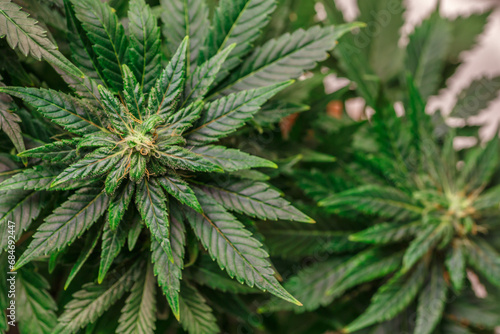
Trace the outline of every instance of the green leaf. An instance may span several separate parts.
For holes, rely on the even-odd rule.
[[[245,169],[249,169],[259,167],[277,168],[277,165],[272,162],[262,158],[254,156],[236,149],[232,149],[221,146],[209,145],[198,147],[193,147],[191,152],[210,161],[215,164],[222,167],[225,172],[232,172]]]
[[[190,207],[196,211],[201,213],[202,209],[199,203],[193,190],[189,187],[188,183],[184,181],[180,178],[176,176],[172,175],[168,175],[163,177],[158,178],[158,180],[161,185],[165,190],[168,193],[175,198],[181,203]]]
[[[108,176],[106,177],[105,184],[105,191],[108,196],[112,196],[125,178],[130,169],[131,155],[126,155],[121,158],[109,172]]]
[[[408,224],[402,224],[401,222],[391,223],[380,223],[354,234],[349,237],[349,240],[357,242],[376,244],[386,244],[398,242],[411,238],[420,230],[422,226],[420,221],[419,221]]]
[[[155,330],[156,310],[156,293],[154,273],[151,267],[148,263],[145,274],[141,275],[138,280],[134,284],[122,310],[119,320],[119,325],[115,333],[124,334],[153,334]]]
[[[209,22],[208,17],[209,11],[204,0],[160,0],[160,3],[163,8],[161,18],[164,24],[163,33],[167,41],[167,47],[173,55],[187,35],[189,38],[189,47],[187,51],[187,57],[188,61],[186,73],[190,74],[190,67],[195,65],[201,48],[203,47],[204,39],[209,27]]]
[[[406,67],[413,77],[418,88],[425,100],[432,95],[437,94],[441,81],[441,74],[444,66],[449,44],[451,40],[451,32],[450,27],[444,19],[440,17],[436,11],[429,19],[424,20],[420,26],[416,27],[414,32],[409,37],[409,42],[407,47],[407,51]]]
[[[243,58],[251,51],[254,42],[259,38],[262,30],[270,20],[270,16],[276,8],[276,2],[272,0],[221,0],[215,12],[211,27],[205,40],[205,46],[200,53],[200,64],[210,58],[231,44],[236,44],[236,46],[227,59],[219,76],[221,78],[225,77],[236,67],[241,63]]]
[[[160,31],[157,25],[157,20],[154,16],[148,4],[143,0],[132,0],[129,4],[129,10],[128,15],[130,22],[129,21],[130,42],[129,55],[131,62],[131,67],[144,92],[148,93],[154,84],[161,67],[161,50]]]
[[[182,327],[191,334],[215,334],[221,332],[217,325],[216,319],[212,312],[212,309],[207,305],[206,301],[194,286],[184,283],[182,285],[180,303],[180,318]]]
[[[179,206],[172,209],[171,218],[171,241],[173,262],[154,238],[151,242],[151,259],[154,265],[154,274],[157,278],[158,284],[165,295],[175,317],[179,319],[180,315],[179,292],[181,288],[180,283],[182,276],[182,272],[184,260],[185,244],[185,231]]]
[[[37,230],[27,250],[21,256],[14,267],[18,269],[38,256],[45,255],[61,249],[70,244],[102,216],[108,207],[109,200],[100,188],[81,188],[64,203],[53,212]]]
[[[11,107],[6,103],[1,100],[4,99],[11,99],[7,96],[2,94],[0,96],[0,129],[7,135],[14,145],[18,152],[23,152],[25,149],[24,140],[23,140],[21,128],[19,124],[21,120],[19,116],[9,110]]]
[[[127,184],[123,187],[121,192],[112,200],[109,206],[108,213],[108,218],[111,231],[114,230],[118,227],[124,216],[134,195],[135,185],[133,182],[127,182]]]
[[[157,179],[153,178],[149,179],[143,178],[141,182],[137,185],[135,199],[136,205],[142,217],[149,229],[152,235],[160,245],[163,250],[171,261],[173,261],[173,257],[172,250],[169,238],[169,220],[166,202],[168,201]]]
[[[255,286],[260,289],[265,290],[283,299],[296,304],[301,305],[296,299],[280,286],[267,259],[268,255],[261,247],[261,243],[251,237],[251,233],[219,204],[203,194],[197,193],[198,200],[202,206],[204,214],[198,213],[192,210],[187,212],[187,217],[196,235],[212,257],[216,259],[221,269],[225,269],[230,277],[235,278],[241,283],[245,283],[251,287]]]
[[[489,20],[489,17],[492,11],[487,11],[482,13],[473,13],[467,17],[460,16],[448,21],[451,27],[451,42],[448,51],[448,58],[451,63],[458,63],[462,58],[461,53],[465,51],[470,50],[478,43],[480,35],[484,32]]]
[[[463,186],[466,190],[471,191],[484,186],[489,182],[495,172],[498,161],[499,161],[498,156],[498,138],[496,137],[490,140],[484,149],[477,149],[473,150],[467,154],[464,163],[465,163],[458,178],[457,182],[459,186]]]
[[[213,162],[207,159],[203,156],[190,151],[190,150],[177,146],[170,146],[160,151],[155,151],[158,153],[159,159],[162,163],[168,166],[173,169],[180,169],[199,172],[221,172],[223,169]]]
[[[199,99],[203,99],[211,87],[215,80],[217,75],[228,56],[234,48],[235,44],[232,44],[202,64],[196,67],[193,73],[187,78],[184,94],[184,99],[183,106]]]
[[[147,115],[156,114],[165,117],[171,114],[179,100],[183,91],[186,74],[186,55],[189,42],[189,38],[186,36],[165,69],[163,70],[151,91],[150,97],[148,102]]]
[[[265,237],[266,244],[271,254],[288,259],[299,259],[305,256],[316,256],[320,254],[334,254],[350,252],[365,248],[363,244],[356,243],[348,241],[349,232],[339,231],[327,229],[328,226],[317,226],[318,224],[303,225],[303,223],[281,222],[274,222],[271,224],[267,223],[259,224],[259,229]]]
[[[100,259],[100,265],[98,273],[98,283],[101,284],[105,277],[115,258],[117,257],[125,243],[127,236],[128,232],[124,226],[120,225],[114,230],[111,229],[109,220],[105,222],[103,231],[102,242],[102,247]]]
[[[132,114],[133,117],[129,117],[130,119],[134,117],[139,120],[143,119],[141,115],[143,111],[145,100],[143,89],[132,72],[127,65],[123,65],[122,67],[124,82],[124,98],[129,114]]]
[[[450,279],[451,283],[453,287],[457,292],[461,291],[463,287],[465,282],[466,264],[466,256],[464,246],[458,242],[454,242],[453,247],[449,249],[447,255],[445,263]]]
[[[496,250],[484,241],[478,239],[471,243],[467,245],[467,263],[473,267],[476,271],[480,273],[491,283],[496,286],[500,286],[500,255],[497,250]]]
[[[333,49],[340,37],[360,25],[356,23],[346,25],[342,25],[335,27],[328,27],[322,28],[318,26],[311,28],[307,31],[300,29],[292,34],[286,34],[277,39],[271,40],[255,50],[243,63],[238,71],[231,76],[227,85],[223,85],[225,94],[267,86],[288,80],[298,78],[304,71],[309,70],[316,66],[316,63],[327,58],[327,51]]]
[[[482,111],[487,108],[490,103],[498,96],[500,85],[500,77],[497,76],[492,78],[484,77],[471,82],[470,85],[459,93],[457,101],[453,109],[449,115],[451,117],[457,117],[467,119],[473,116],[477,116]]]
[[[130,118],[127,113],[124,106],[120,102],[109,90],[102,86],[99,86],[98,89],[101,96],[101,100],[105,106],[104,110],[107,117],[116,131],[123,134],[131,132],[134,122]]]
[[[266,184],[261,182],[247,181],[240,181],[236,182],[232,182],[224,186],[214,185],[201,186],[200,188],[207,194],[228,210],[234,211],[264,220],[289,220],[308,223],[314,223],[314,220],[304,214],[291,205],[289,202],[282,198],[280,193]]]
[[[107,148],[100,148],[95,151],[86,155],[84,158],[78,161],[67,168],[52,182],[51,187],[55,187],[65,182],[73,180],[83,179],[87,177],[93,177],[103,175],[110,171],[121,158],[121,152],[112,152]]]
[[[48,282],[35,270],[26,268],[25,270],[20,270],[16,278],[16,320],[19,324],[19,332],[22,334],[30,334],[34,333],[47,334],[52,334],[53,329],[57,323],[57,318],[56,314],[57,306],[49,292],[50,286]]]
[[[22,99],[27,103],[36,108],[43,115],[55,123],[76,134],[83,135],[100,131],[106,132],[95,119],[88,107],[83,105],[76,99],[63,93],[52,90],[32,88],[14,87],[0,87],[0,92],[9,94]]]
[[[31,224],[40,214],[45,204],[45,199],[42,193],[34,191],[29,191],[11,190],[3,192],[1,196],[2,200],[0,204],[0,233],[5,237],[0,240],[0,252],[7,248],[9,240],[8,236],[13,236],[15,241],[19,240],[23,232],[28,229]],[[14,234],[11,234],[9,230],[9,221],[15,223]]]
[[[218,266],[207,254],[197,260],[197,265],[190,267],[188,279],[195,281],[198,284],[209,287],[211,289],[237,294],[256,293],[260,293],[260,290],[243,285],[223,274]]]
[[[295,275],[290,278],[285,284],[285,288],[299,298],[305,306],[301,307],[288,303],[278,299],[272,300],[259,308],[259,312],[271,312],[285,310],[293,310],[298,313],[314,310],[321,306],[326,306],[332,302],[333,297],[326,295],[326,291],[330,290],[343,276],[347,267],[342,264],[342,257],[321,262],[318,262],[302,269]]]
[[[129,230],[128,237],[128,244],[129,252],[133,250],[138,240],[142,230],[142,227],[143,223],[140,216],[138,216],[140,215],[135,213],[132,218],[130,224],[131,225]]]
[[[396,252],[389,256],[375,249],[373,252],[369,251],[361,256],[360,261],[356,256],[347,262],[346,264],[349,268],[344,274],[342,279],[328,291],[325,293],[334,297],[337,297],[349,289],[364,283],[372,281],[390,274],[395,271],[400,267],[403,254],[400,252]]]
[[[421,334],[432,334],[443,316],[444,309],[447,301],[446,299],[447,287],[444,275],[444,271],[441,265],[435,264],[432,269],[430,279],[420,294],[417,311],[416,326],[414,332]]]
[[[424,282],[426,271],[423,263],[415,268],[412,272],[407,275],[396,274],[389,282],[382,286],[373,297],[370,305],[363,314],[343,329],[343,332],[350,333],[357,331],[373,324],[391,319],[399,313],[413,301]]]
[[[37,21],[28,17],[27,13],[20,10],[22,8],[8,0],[0,2],[0,36],[6,36],[9,46],[14,49],[18,48],[21,53],[25,56],[30,55],[39,60],[44,59],[49,62],[54,66],[58,67],[67,73],[76,77],[83,77],[83,73],[59,52],[54,44],[47,38],[46,33],[41,27],[37,25]]]
[[[196,146],[216,141],[235,131],[242,126],[248,121],[259,111],[261,106],[280,91],[291,85],[294,81],[289,81],[270,86],[236,93],[219,99],[208,104],[194,128],[187,133],[189,142]]]
[[[402,192],[395,188],[370,185],[344,191],[322,200],[318,204],[325,207],[333,212],[343,212],[347,210],[354,209],[366,214],[376,214],[382,217],[400,220],[413,217],[420,213],[422,209],[414,204],[412,199]]]
[[[493,187],[486,190],[474,201],[473,205],[476,210],[486,210],[492,208],[493,208],[500,203],[500,185],[496,186],[493,186]],[[0,189],[2,189],[1,183],[0,185]]]
[[[1,183],[0,186],[0,191],[4,191],[17,189],[34,190],[47,190],[56,177],[63,171],[57,167],[44,165],[38,165],[40,166],[35,166],[31,169],[26,169]]]
[[[83,28],[87,33],[87,35],[93,44],[94,51],[98,56],[98,61],[102,68],[107,83],[117,91],[122,91],[123,87],[123,83],[121,66],[126,63],[126,53],[128,44],[128,40],[123,27],[120,22],[115,12],[109,5],[98,0],[71,0],[74,6],[76,16],[81,23]]]
[[[89,231],[89,233],[86,238],[81,252],[70,272],[64,286],[65,291],[69,286],[77,274],[82,268],[84,264],[91,255],[99,240],[102,232],[102,228],[94,228]]]
[[[419,260],[427,253],[433,249],[442,238],[445,230],[442,225],[435,224],[431,224],[421,231],[416,237],[409,245],[405,253],[403,260],[403,271],[406,271],[413,267],[414,264]]]
[[[164,126],[160,127],[157,132],[160,139],[166,136],[164,135],[175,136],[179,136],[183,134],[185,130],[191,127],[195,121],[199,119],[203,106],[203,102],[195,102],[186,107],[181,109],[173,114],[168,116]]]
[[[130,169],[129,173],[130,179],[133,182],[138,182],[145,176],[147,159],[145,156],[138,152],[134,152],[131,157],[130,164]]]
[[[130,289],[140,276],[144,269],[141,262],[137,262],[124,272],[116,272],[112,275],[113,279],[106,281],[102,284],[89,283],[85,284],[81,290],[73,294],[73,299],[66,305],[63,313],[59,318],[57,327],[53,330],[52,334],[74,333],[91,323],[94,323],[99,317],[122,297]]]
[[[32,158],[36,158],[53,162],[66,163],[71,162],[77,157],[76,144],[77,142],[74,140],[66,140],[62,140],[47,144],[19,153],[18,156],[23,157]]]
[[[254,116],[251,122],[256,125],[260,127],[267,127],[279,122],[282,119],[290,115],[307,111],[311,108],[307,105],[295,103],[286,103],[281,101],[279,102],[271,102],[264,105]]]

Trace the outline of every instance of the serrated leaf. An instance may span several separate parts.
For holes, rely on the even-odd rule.
[[[491,78],[483,77],[471,82],[469,86],[462,90],[459,94],[455,105],[449,115],[451,117],[457,117],[467,119],[473,116],[477,116],[482,111],[487,108],[490,103],[498,96],[500,85],[500,77],[495,77]]]
[[[0,128],[9,138],[18,152],[24,152],[25,148],[24,142],[20,125],[18,123],[22,121],[19,116],[14,113],[9,111],[9,107],[7,104],[0,100]]]
[[[491,11],[487,11],[482,13],[472,13],[466,17],[460,16],[448,21],[451,27],[451,36],[452,40],[449,45],[448,56],[452,63],[458,63],[461,58],[461,53],[465,51],[470,50],[478,43],[481,33],[483,33],[488,23],[488,21]]]
[[[262,107],[260,111],[255,114],[251,122],[256,125],[260,127],[269,127],[278,122],[284,118],[293,114],[300,113],[309,110],[310,108],[309,106],[302,104],[295,103],[275,102],[269,102]]]
[[[132,0],[129,4],[129,10],[128,14],[129,20],[130,43],[129,56],[131,60],[131,67],[144,92],[148,93],[154,84],[161,67],[161,50],[160,31],[157,25],[157,20],[154,16],[148,4],[143,0]]]
[[[326,291],[326,294],[336,298],[349,289],[359,285],[388,275],[395,271],[400,267],[403,256],[402,252],[394,252],[394,254],[389,255],[376,249],[362,254],[361,258],[359,261],[356,256],[347,262],[348,269],[345,272],[342,279],[334,286],[330,290]]]
[[[19,332],[22,334],[38,333],[43,334],[52,334],[53,329],[57,323],[57,318],[56,314],[57,306],[49,292],[50,286],[48,282],[38,273],[33,269],[26,268],[20,271],[16,278],[16,320],[19,324]]]
[[[102,175],[110,171],[121,158],[121,152],[112,152],[107,148],[100,148],[95,151],[86,155],[84,158],[78,161],[67,168],[52,182],[51,187],[55,187],[67,181],[83,179],[87,177],[93,177]]]
[[[102,284],[89,283],[85,284],[81,290],[73,294],[73,299],[66,305],[63,313],[59,318],[57,327],[53,330],[52,334],[73,333],[78,331],[83,327],[94,322],[108,309],[115,303],[129,290],[140,275],[143,269],[142,263],[136,261],[127,271],[114,273],[112,280],[108,280]]]
[[[108,84],[118,91],[122,91],[123,87],[123,83],[121,66],[126,63],[126,53],[128,44],[128,40],[123,27],[120,22],[116,14],[109,5],[98,0],[71,0],[74,6],[76,16],[81,23],[83,28],[87,33],[88,38],[92,41],[94,50],[98,56],[98,60],[103,70],[103,73]]]
[[[430,279],[427,284],[423,289],[419,297],[416,322],[415,333],[424,334],[431,334],[437,326],[443,315],[447,300],[446,301],[447,286],[444,277],[444,271],[441,265],[435,264],[432,269]]]
[[[0,191],[20,189],[31,190],[48,190],[55,179],[62,171],[59,167],[44,165],[38,165],[40,166],[35,166],[31,169],[27,169],[22,172],[17,174],[1,183],[0,186]],[[52,188],[55,190],[58,189],[75,189],[83,185],[73,181],[71,184],[63,184],[59,187]],[[85,184],[89,183],[88,179]]]
[[[221,332],[217,325],[215,316],[213,315],[212,310],[207,304],[202,295],[191,284],[184,283],[182,285],[180,301],[180,319],[182,327],[191,334],[215,334]]]
[[[417,266],[410,274],[406,275],[397,274],[389,282],[382,286],[372,298],[372,302],[363,314],[343,329],[344,333],[351,333],[359,330],[376,323],[391,319],[399,313],[413,301],[424,282],[426,270],[423,263]]]
[[[146,170],[146,163],[147,161],[145,156],[138,152],[134,152],[131,157],[130,164],[130,170],[129,172],[130,180],[134,182],[138,182],[145,176]]]
[[[18,48],[24,56],[30,55],[39,60],[44,59],[53,65],[63,70],[67,73],[76,77],[82,77],[83,73],[59,52],[54,44],[47,38],[46,33],[41,27],[37,25],[37,21],[28,17],[27,13],[22,11],[20,7],[9,0],[5,0],[0,3],[0,36],[6,36],[9,46],[14,49]]]
[[[121,158],[109,172],[106,178],[105,183],[105,191],[108,196],[112,196],[125,178],[130,169],[130,165],[131,159],[130,155],[126,155]]]
[[[142,230],[142,227],[143,223],[140,216],[138,214],[134,214],[134,215],[131,220],[130,227],[127,239],[129,251],[133,250],[138,240]]]
[[[467,263],[474,268],[477,272],[481,273],[484,277],[494,285],[500,286],[500,255],[498,251],[484,241],[480,240],[476,240],[467,245]]]
[[[9,243],[9,237],[14,236],[14,241],[18,241],[24,231],[28,229],[32,222],[34,220],[39,216],[43,208],[46,204],[42,193],[34,191],[11,190],[3,192],[2,191],[0,207],[0,235],[6,236],[0,240],[0,252],[6,249]],[[14,231],[8,229],[13,226],[8,222],[15,222]]]
[[[163,250],[158,242],[153,238],[151,242],[151,259],[154,266],[154,275],[157,276],[158,284],[165,295],[175,317],[179,320],[180,314],[179,296],[180,286],[180,281],[182,277],[182,272],[184,260],[185,242],[185,231],[179,206],[174,208],[171,215],[171,239],[173,263]]]
[[[67,289],[77,274],[82,268],[84,264],[91,255],[99,240],[102,232],[102,228],[95,228],[90,230],[85,240],[85,242],[78,258],[75,262],[66,280],[64,287],[65,291]]]
[[[419,231],[422,226],[420,221],[419,221],[408,224],[403,224],[399,222],[395,223],[383,223],[377,224],[362,231],[356,233],[350,236],[349,239],[356,242],[379,244],[385,244],[398,242],[412,237]]]
[[[267,86],[288,80],[297,78],[305,71],[311,69],[316,66],[316,63],[327,58],[327,51],[333,49],[340,37],[356,27],[360,25],[356,23],[346,25],[342,25],[335,27],[328,27],[322,28],[318,26],[311,28],[307,31],[300,29],[292,34],[286,34],[277,39],[269,41],[257,49],[244,61],[239,70],[235,72],[229,80],[229,84],[224,85],[224,94]]]
[[[131,132],[133,128],[134,123],[126,112],[125,108],[115,96],[109,90],[102,86],[99,86],[98,89],[101,96],[101,100],[105,106],[104,110],[109,120],[116,131],[123,134]]]
[[[158,159],[164,164],[168,166],[173,169],[180,169],[192,171],[203,172],[221,172],[222,168],[215,163],[205,158],[205,157],[190,151],[190,150],[177,146],[170,146],[160,151],[156,151],[158,154]]]
[[[333,212],[343,212],[352,209],[368,214],[376,214],[382,217],[400,220],[408,218],[415,217],[420,213],[422,209],[416,205],[410,197],[397,189],[388,187],[368,185],[344,191],[322,200],[318,204],[325,207]]]
[[[465,282],[466,266],[466,255],[463,248],[462,243],[456,242],[448,251],[445,262],[446,268],[448,272],[452,286],[457,292],[461,291],[463,287]]]
[[[143,93],[143,89],[132,72],[127,65],[123,65],[122,67],[124,83],[124,98],[128,111],[128,113],[133,115],[136,119],[141,120],[142,118],[141,114],[143,113],[143,106],[145,102],[145,98]]]
[[[165,190],[168,193],[179,201],[179,202],[192,208],[196,211],[201,213],[202,209],[199,203],[193,190],[189,186],[187,182],[178,177],[172,175],[168,175],[163,177],[158,178],[159,182]]]
[[[173,261],[173,257],[172,250],[169,238],[169,220],[166,202],[167,199],[158,181],[154,178],[149,179],[143,178],[141,182],[137,185],[135,197],[136,205],[142,217],[149,229],[152,235],[160,245],[163,250],[171,261]]]
[[[127,232],[126,228],[122,225],[117,226],[115,230],[111,229],[109,221],[107,221],[104,225],[101,248],[100,264],[98,274],[98,282],[100,285],[103,281],[108,271],[117,255],[119,254],[121,249],[124,245],[127,237]]]
[[[231,51],[235,48],[234,44],[227,47],[197,67],[191,75],[187,77],[183,100],[183,106],[199,99],[203,99],[213,84],[221,68]]]
[[[260,289],[265,290],[287,301],[300,305],[298,301],[280,286],[267,259],[268,255],[261,247],[261,243],[251,237],[251,233],[219,204],[205,195],[197,192],[198,199],[203,209],[204,215],[191,210],[186,213],[188,220],[196,235],[212,257],[217,260],[220,267],[226,270],[229,276],[236,279],[241,283],[245,283],[251,287],[255,286]]]
[[[358,243],[350,242],[348,238],[350,233],[348,232],[327,229],[323,226],[317,226],[318,224],[303,225],[303,223],[281,222],[274,222],[271,224],[267,223],[259,224],[259,231],[264,235],[267,246],[271,254],[287,259],[299,259],[305,256],[316,256],[319,254],[331,254],[348,253],[365,248],[365,245]]]
[[[229,172],[260,167],[277,168],[276,164],[272,162],[262,158],[254,156],[236,149],[232,149],[221,146],[209,145],[198,147],[193,147],[191,152],[210,161],[215,164],[222,167],[224,171]]]
[[[207,255],[200,258],[197,262],[197,265],[191,267],[188,275],[189,280],[194,280],[198,284],[217,290],[236,294],[255,293],[261,292],[255,288],[251,288],[246,285],[241,284],[222,273],[217,264]]]
[[[244,214],[264,220],[277,220],[281,219],[309,223],[314,223],[314,220],[304,214],[294,207],[289,202],[282,198],[280,193],[266,184],[261,182],[247,181],[237,181],[223,186],[215,185],[208,185],[200,187],[205,193],[229,210]]]
[[[219,4],[215,12],[210,30],[205,40],[205,46],[200,53],[200,64],[212,57],[226,47],[232,44],[236,44],[235,48],[231,53],[226,61],[218,79],[222,79],[241,63],[242,59],[251,51],[254,42],[261,35],[261,31],[269,21],[271,13],[276,9],[276,2],[272,0],[222,0]]]
[[[187,73],[190,74],[190,67],[195,65],[200,50],[203,46],[204,40],[209,27],[209,23],[208,16],[209,12],[204,0],[159,0],[163,9],[161,17],[164,24],[163,33],[167,40],[167,47],[173,55],[187,35],[189,38],[189,47],[187,53],[187,58],[188,62]]]
[[[163,70],[151,91],[150,97],[148,102],[147,115],[156,114],[165,117],[171,114],[179,100],[183,89],[186,75],[186,55],[189,42],[189,38],[187,36],[179,46],[177,50],[165,69]]]
[[[440,83],[442,70],[444,69],[444,62],[447,55],[448,47],[451,40],[451,32],[450,27],[444,19],[440,17],[436,11],[431,17],[423,21],[421,25],[415,28],[415,30],[409,37],[409,41],[407,49],[406,69],[410,72],[414,79],[416,84],[424,99],[428,98],[432,95],[437,94]]]
[[[66,163],[70,162],[77,157],[76,144],[77,142],[73,140],[62,140],[40,146],[20,153],[17,155],[21,157],[32,158],[36,158],[53,162]]]
[[[185,130],[191,127],[195,121],[199,119],[203,107],[203,103],[199,102],[195,102],[184,108],[170,115],[166,120],[165,125],[159,128],[157,132],[159,136],[159,139],[163,139],[166,135],[169,140],[168,136],[179,136],[183,134]]]
[[[119,225],[125,214],[133,197],[135,188],[135,184],[132,182],[128,182],[124,186],[122,190],[111,202],[109,206],[108,213],[108,217],[110,228],[111,230],[115,230]]]
[[[96,121],[89,108],[83,105],[76,99],[63,93],[52,90],[32,88],[14,87],[0,87],[0,92],[8,94],[20,98],[37,109],[40,113],[55,123],[76,134],[83,135],[100,131],[107,132]]]
[[[257,89],[240,92],[223,97],[206,105],[205,109],[200,118],[192,129],[187,133],[189,142],[196,146],[216,141],[235,131],[242,126],[254,116],[260,109],[260,107],[276,94],[287,87],[294,82],[289,81]]]
[[[442,225],[435,224],[431,224],[421,231],[416,237],[409,245],[405,253],[403,260],[403,271],[407,271],[439,242],[443,236],[445,229]]]
[[[260,307],[259,312],[271,312],[285,310],[292,310],[298,313],[314,310],[321,306],[326,306],[332,302],[333,297],[326,295],[326,291],[332,288],[342,277],[347,267],[342,264],[342,257],[321,262],[318,262],[302,269],[295,275],[290,278],[285,284],[285,288],[299,298],[305,306],[301,307],[288,303],[278,299],[273,300]]]
[[[59,250],[70,244],[102,216],[108,207],[109,200],[100,188],[82,188],[73,195],[52,213],[37,230],[27,250],[21,256],[18,260],[15,266],[18,269],[38,256],[45,255],[53,251]]]
[[[486,185],[488,183],[495,172],[498,160],[498,138],[495,137],[489,141],[484,149],[476,149],[468,153],[464,160],[464,165],[457,180],[457,184],[464,187],[466,190],[471,191]]]

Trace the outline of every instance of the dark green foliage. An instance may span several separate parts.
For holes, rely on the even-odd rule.
[[[39,24],[16,4],[4,0],[0,6],[0,35],[6,35],[8,44],[25,55],[47,60],[62,78],[42,77],[36,69],[30,84],[7,77],[0,86],[1,128],[10,139],[9,150],[3,151],[9,165],[2,169],[0,231],[5,234],[8,219],[15,221],[18,227],[15,237],[21,243],[15,269],[38,282],[27,281],[20,293],[23,297],[36,299],[19,319],[21,331],[34,333],[34,326],[48,333],[74,333],[84,329],[89,332],[146,333],[165,330],[158,314],[172,313],[184,329],[192,333],[216,333],[218,328],[207,289],[248,293],[267,291],[295,304],[301,304],[281,286],[255,225],[243,215],[265,220],[289,220],[306,223],[315,222],[283,198],[281,193],[262,179],[262,173],[251,168],[278,168],[272,161],[245,152],[232,145],[229,136],[243,129],[275,95],[289,87],[293,81],[325,59],[340,37],[359,25],[353,24],[302,29],[254,47],[277,5],[269,0],[222,1],[211,18],[209,6],[202,1],[161,0],[159,9],[150,7],[146,0],[112,1],[88,0],[82,1],[64,0],[34,5],[45,8],[37,17]],[[45,291],[48,286],[34,271],[32,262],[42,264],[49,257],[49,272],[56,271],[60,278],[51,278],[51,283],[69,289],[62,293],[58,308],[66,307],[55,324],[56,305]],[[287,113],[262,116],[267,126],[277,122]],[[56,40],[71,55],[72,63],[55,46]],[[53,35],[43,29],[44,23],[57,28]],[[58,20],[45,23],[51,9]],[[29,284],[37,287],[36,295],[29,290]],[[36,131],[37,127],[47,132],[41,137]],[[258,175],[259,181],[248,179],[248,175]],[[156,16],[160,12],[163,23],[161,27]],[[215,263],[205,262],[208,253]],[[217,272],[217,265],[230,276]],[[13,155],[12,144],[20,155]]]

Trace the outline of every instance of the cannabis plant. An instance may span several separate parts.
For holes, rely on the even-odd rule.
[[[334,52],[336,60],[328,63],[352,84],[330,95],[338,103],[355,96],[362,97],[373,116],[357,122],[340,115],[341,119],[326,116],[324,105],[300,117],[293,129],[299,135],[290,137],[295,143],[308,134],[307,147],[320,152],[337,155],[338,163],[308,164],[294,160],[280,166],[281,175],[291,177],[312,201],[301,199],[302,194],[291,185],[288,191],[298,198],[294,203],[305,210],[318,221],[316,225],[282,224],[278,226],[260,225],[272,253],[281,259],[272,260],[279,267],[303,259],[284,286],[305,305],[300,308],[273,299],[261,307],[262,312],[293,310],[301,320],[314,319],[302,332],[334,329],[340,332],[381,333],[405,332],[426,333],[493,332],[498,325],[500,268],[498,212],[498,140],[496,136],[486,143],[457,151],[453,145],[458,137],[471,136],[478,140],[477,127],[450,128],[439,111],[431,117],[425,113],[428,98],[437,93],[458,66],[458,53],[473,47],[478,33],[483,30],[488,13],[448,20],[434,13],[411,33],[406,48],[398,46],[404,11],[403,3],[396,1],[358,1],[361,13],[357,19],[366,22],[369,29],[381,24],[379,18],[390,10],[389,26],[343,37]],[[498,93],[498,78],[483,78],[473,82],[459,96],[450,116],[463,119],[465,125],[469,116],[478,115]],[[324,1],[332,22],[342,22],[342,15],[330,2]],[[275,182],[289,184],[283,176]],[[461,25],[472,27],[465,31]]]
[[[209,261],[198,261],[198,239],[211,258],[232,278],[300,305],[298,301],[280,286],[263,245],[251,234],[252,224],[244,216],[262,220],[292,220],[309,224],[314,221],[282,198],[277,190],[264,182],[258,172],[248,173],[253,167],[276,168],[273,162],[224,146],[223,139],[249,122],[267,101],[319,61],[324,60],[338,38],[357,25],[317,27],[288,34],[253,47],[276,6],[273,0],[221,1],[209,25],[209,8],[200,0],[163,0],[157,11],[162,16],[164,43],[152,9],[142,0],[130,0],[127,17],[120,17],[121,6],[117,10],[99,0],[65,0],[62,7],[49,7],[65,16],[71,62],[55,46],[44,30],[16,4],[7,0],[0,2],[0,35],[5,35],[10,46],[23,54],[46,60],[55,68],[67,84],[66,92],[49,88],[2,86],[3,128],[19,152],[17,157],[7,154],[0,191],[2,197],[0,225],[4,236],[9,219],[17,224],[15,238],[22,249],[27,239],[29,244],[11,270],[21,272],[20,284],[39,287],[40,293],[27,287],[22,291],[34,306],[18,319],[28,322],[19,328],[25,333],[70,333],[85,327],[92,332],[98,318],[127,294],[123,307],[99,330],[114,331],[121,333],[154,333],[157,313],[164,309],[165,299],[157,298],[155,284],[159,286],[175,316],[190,333],[214,333],[219,331],[213,313],[196,285],[204,285],[225,291],[256,291],[229,284],[212,271]],[[81,274],[90,281],[74,294],[56,324],[54,311],[57,307],[48,293],[46,280],[37,273],[33,263],[48,257],[50,271],[71,252],[74,243],[81,250],[66,274],[65,290]],[[16,108],[34,116],[42,130],[30,129],[27,151],[16,115],[10,112]],[[205,267],[206,275],[192,275],[181,282],[183,267],[191,265]],[[97,277],[82,272],[94,268],[89,264],[100,242]],[[0,328],[7,328],[3,317]],[[46,134],[37,138],[37,130]]]

